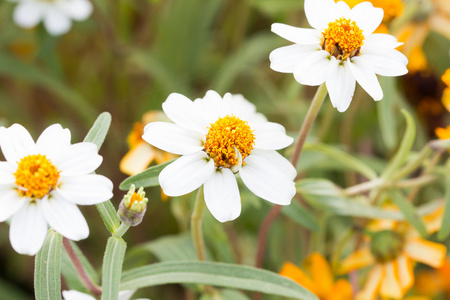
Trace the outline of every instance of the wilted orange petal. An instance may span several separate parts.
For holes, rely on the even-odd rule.
[[[374,263],[375,262],[374,258],[371,253],[369,248],[365,247],[358,250],[353,253],[341,262],[341,264],[339,270],[340,273],[344,274],[356,269],[362,268],[370,265]]]
[[[410,289],[414,283],[414,276],[412,262],[409,258],[404,255],[400,255],[397,259],[398,267],[398,272],[400,283],[404,294],[405,293]]]
[[[347,280],[343,279],[338,279],[332,286],[328,294],[325,298],[325,300],[351,300],[352,298],[352,288],[350,284]]]
[[[435,132],[439,139],[443,140],[448,139],[450,139],[450,125],[445,128],[443,128],[439,127],[435,129]]]
[[[406,242],[404,251],[410,258],[414,260],[431,266],[436,268],[442,266],[444,262],[446,253],[446,246],[441,244],[428,241],[421,238],[413,238]]]
[[[427,231],[427,232],[431,234],[437,232],[441,227],[444,210],[444,205],[442,205],[432,213],[427,215],[423,218]]]
[[[441,78],[444,83],[449,87],[450,87],[450,69],[447,69],[445,73],[443,74]]]
[[[133,175],[141,172],[145,170],[155,157],[156,151],[153,147],[146,142],[142,141],[143,142],[139,143],[128,152],[122,159],[120,163],[120,170],[124,173],[128,175]]]
[[[401,299],[403,295],[403,291],[400,282],[398,271],[398,267],[396,261],[392,261],[384,264],[385,271],[385,275],[382,281],[381,286],[380,292],[383,297],[397,299]]]
[[[450,88],[445,88],[442,96],[441,101],[444,107],[450,112]]]
[[[299,268],[295,265],[289,262],[286,262],[279,273],[281,275],[289,278],[293,280],[307,289],[316,294],[318,292],[313,282],[309,276]]]
[[[384,269],[382,265],[376,264],[372,269],[368,275],[368,276],[364,289],[359,292],[356,297],[356,300],[374,300],[376,299],[381,282],[384,276]]]
[[[408,68],[409,72],[416,72],[423,71],[427,69],[428,63],[424,52],[423,51],[421,46],[418,46],[413,49],[412,48],[411,57],[412,59],[409,60],[407,68]]]
[[[308,256],[305,261],[305,270],[309,272],[312,276],[312,279],[318,291],[320,291],[320,295],[327,295],[330,289],[333,284],[334,278],[329,264],[323,256],[316,252]]]

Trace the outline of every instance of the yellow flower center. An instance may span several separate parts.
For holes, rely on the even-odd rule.
[[[236,149],[241,153],[242,160],[250,154],[253,148],[255,141],[255,136],[248,123],[234,116],[227,116],[220,118],[209,126],[209,130],[206,136],[206,141],[204,145],[205,152],[214,160],[217,167],[225,167],[229,168],[239,164],[239,158],[236,152]]]
[[[144,198],[142,194],[143,193],[138,193],[134,192],[131,197],[130,200],[130,202],[128,206],[128,209],[131,209],[132,205],[136,202],[141,202]]]
[[[356,22],[345,18],[341,18],[328,24],[328,28],[322,33],[322,49],[325,50],[338,59],[342,60],[342,61],[352,57],[358,55],[364,40],[364,36],[362,30],[357,26]]]
[[[18,167],[14,175],[16,179],[15,183],[18,187],[17,190],[20,196],[36,199],[40,199],[42,198],[56,188],[59,178],[59,172],[53,164],[43,155],[38,154],[36,155],[30,155],[22,158],[18,164]]]

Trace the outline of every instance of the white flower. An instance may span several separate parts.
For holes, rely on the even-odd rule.
[[[401,45],[396,38],[387,34],[374,34],[373,32],[379,25],[383,18],[383,10],[379,8],[374,8],[370,2],[363,2],[350,9],[346,3],[341,1],[336,3],[332,0],[305,0],[305,11],[307,19],[313,29],[298,28],[278,23],[272,25],[272,32],[296,44],[276,49],[270,53],[271,68],[276,71],[286,73],[292,73],[297,81],[302,84],[314,86],[326,83],[332,105],[342,112],[346,110],[350,104],[355,88],[355,79],[374,100],[382,100],[383,92],[377,79],[376,74],[384,76],[399,76],[407,73],[406,65],[408,61],[406,57],[394,48]]]
[[[37,25],[42,19],[48,32],[53,35],[60,35],[68,32],[71,27],[71,19],[79,21],[82,21],[86,19],[91,15],[93,8],[92,4],[87,0],[9,0],[11,1],[18,2],[18,4],[14,11],[13,16],[15,23],[24,28],[31,28]]]
[[[77,241],[88,237],[89,231],[87,223],[76,204],[81,205],[91,205],[106,201],[112,197],[112,182],[107,178],[101,175],[91,174],[102,163],[102,158],[97,152],[96,144],[84,142],[71,145],[70,141],[71,137],[70,130],[62,128],[58,123],[49,127],[43,132],[35,143],[27,130],[19,124],[15,124],[8,128],[0,127],[0,146],[6,161],[0,163],[0,223],[12,217],[10,227],[10,238],[11,244],[15,251],[21,254],[34,255],[39,251],[46,237],[48,225],[66,238]]]
[[[71,290],[67,291],[63,291],[62,294],[63,294],[64,300],[95,300],[97,299],[92,296],[75,290]],[[128,300],[132,298],[130,297],[134,294],[135,290],[127,290],[125,291],[120,291],[119,294],[119,300]],[[137,299],[134,300],[150,300],[145,298],[144,298],[141,298]]]
[[[241,211],[240,196],[235,174],[239,174],[245,185],[256,195],[271,202],[282,205],[288,205],[296,192],[293,180],[296,175],[296,170],[287,160],[275,151],[286,147],[292,143],[293,139],[286,135],[284,127],[276,123],[267,122],[263,115],[256,113],[255,106],[239,95],[224,94],[223,100],[215,91],[208,91],[204,98],[192,101],[182,95],[173,92],[163,104],[163,109],[166,114],[175,124],[166,122],[152,122],[145,127],[143,139],[162,150],[183,156],[162,170],[159,177],[159,182],[165,194],[169,196],[178,196],[186,194],[204,185],[204,194],[206,205],[214,217],[221,222],[229,221],[238,217]]]

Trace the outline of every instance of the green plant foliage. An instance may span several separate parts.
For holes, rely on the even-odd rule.
[[[148,187],[159,186],[158,176],[165,167],[175,160],[172,160],[167,162],[151,167],[140,173],[129,177],[122,182],[119,187],[122,190],[127,191],[131,186],[132,183],[137,187]]]
[[[110,237],[108,240],[105,252],[103,261],[102,274],[102,297],[105,299],[117,300],[119,295],[119,288],[120,278],[122,270],[122,266],[124,258],[127,245],[121,238],[114,237]]]

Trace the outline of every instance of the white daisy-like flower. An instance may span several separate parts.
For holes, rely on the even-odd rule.
[[[378,81],[376,74],[384,76],[399,76],[407,73],[407,58],[395,48],[402,44],[393,35],[372,33],[382,22],[384,11],[380,8],[376,8],[369,2],[363,2],[350,9],[348,5],[342,1],[336,3],[332,0],[305,0],[305,11],[307,19],[312,29],[299,28],[277,23],[272,25],[272,32],[296,44],[276,49],[270,53],[271,68],[276,71],[286,73],[292,73],[297,81],[302,84],[313,86],[319,85],[325,82],[333,106],[342,112],[348,109],[354,93],[356,80],[374,100],[382,100],[383,92]]]
[[[182,95],[173,92],[163,104],[163,110],[173,123],[163,122],[152,122],[145,127],[143,139],[159,149],[183,156],[162,170],[159,176],[159,182],[165,194],[169,196],[178,196],[186,194],[204,185],[204,196],[207,207],[215,218],[221,222],[233,220],[239,216],[241,211],[240,195],[235,175],[239,174],[245,185],[256,195],[275,204],[288,205],[296,192],[293,180],[296,175],[296,170],[285,158],[276,151],[286,147],[292,143],[293,139],[286,135],[284,127],[276,123],[267,122],[264,116],[256,112],[255,106],[239,95],[226,94],[223,98],[214,91],[208,91],[204,98],[192,101]]]
[[[37,25],[42,20],[48,32],[53,35],[61,35],[68,32],[71,27],[72,19],[78,21],[82,21],[88,18],[91,14],[93,10],[92,3],[87,0],[9,0],[14,2],[18,2],[13,14],[13,18],[16,24],[25,28],[31,28]]]
[[[88,294],[83,293],[75,290],[71,290],[67,291],[63,291],[62,293],[64,298],[64,300],[96,300],[96,298]],[[121,300],[130,300],[132,295],[135,293],[135,290],[127,290],[125,291],[121,291],[120,290],[118,299]],[[137,298],[139,299],[134,299],[137,300],[150,300],[146,298]]]
[[[96,144],[86,142],[71,144],[71,135],[69,129],[64,129],[57,123],[45,129],[35,143],[27,130],[19,124],[15,124],[8,128],[0,127],[0,146],[6,161],[0,162],[0,223],[11,218],[9,238],[15,251],[21,254],[35,255],[43,244],[49,226],[68,239],[77,241],[89,237],[89,228],[77,205],[91,205],[106,201],[112,197],[113,184],[109,179],[101,175],[91,174],[102,163],[102,158],[97,152]]]

